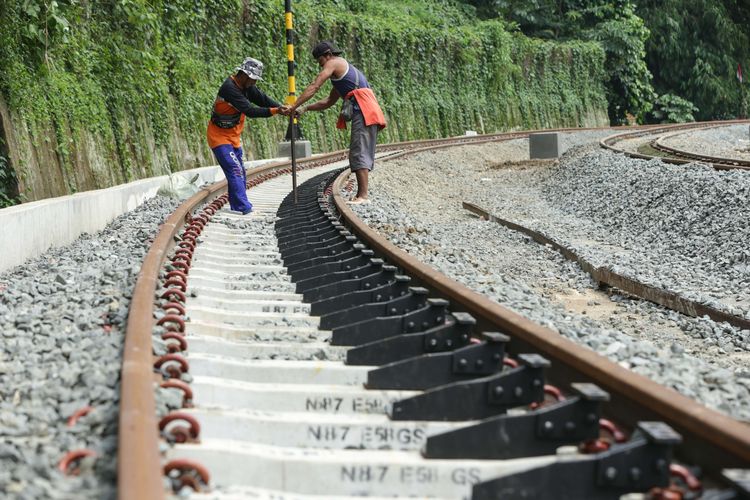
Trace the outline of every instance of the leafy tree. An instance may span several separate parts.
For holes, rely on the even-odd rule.
[[[275,0],[0,0],[0,96],[11,112],[11,125],[18,134],[11,157],[21,191],[32,199],[108,185],[208,163],[212,157],[205,140],[206,120],[219,84],[245,56],[251,55],[266,63],[263,88],[280,99],[287,91],[283,2]],[[598,42],[531,40],[500,19],[477,20],[477,8],[456,0],[298,0],[294,2],[297,37],[297,74],[300,87],[311,80],[319,70],[309,51],[316,40],[332,38],[369,77],[391,121],[380,140],[389,141],[452,135],[471,129],[489,132],[511,128],[595,125],[605,122],[604,52]],[[282,120],[255,120],[244,129],[248,157],[273,155],[287,124]],[[346,137],[334,129],[335,110],[305,118],[303,130],[318,150],[339,149]],[[55,165],[40,165],[39,158],[52,159]],[[0,172],[11,172],[0,160]],[[38,175],[44,167],[52,175]]]
[[[694,114],[698,109],[691,102],[672,94],[665,94],[657,98],[654,104],[654,108],[651,113],[650,121],[658,123],[679,123],[695,121]]]
[[[651,74],[645,63],[645,45],[649,32],[642,19],[635,14],[635,7],[631,0],[472,0],[472,4],[485,16],[499,16],[513,21],[524,34],[535,37],[551,39],[578,39],[595,41],[601,44],[606,54],[605,68],[609,76],[609,82],[607,87],[610,120],[614,123],[624,123],[630,114],[641,120],[650,109],[654,95],[651,83]]]
[[[742,90],[735,76],[738,63],[750,71],[750,0],[638,0],[637,12],[643,17],[652,34],[647,43],[647,62],[654,74],[654,85],[660,93],[674,93],[694,103],[698,109],[695,117],[702,120],[733,117],[748,113],[747,104],[742,102]]]

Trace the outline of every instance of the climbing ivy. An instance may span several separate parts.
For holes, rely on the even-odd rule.
[[[59,161],[67,193],[214,162],[204,137],[210,107],[219,86],[245,56],[254,56],[266,64],[262,89],[281,102],[287,93],[283,4],[280,0],[44,0],[5,1],[0,16],[0,94],[12,112],[22,118],[12,126],[29,131],[35,145],[48,144]],[[533,40],[510,30],[501,19],[478,21],[471,7],[449,0],[297,0],[295,4],[298,91],[313,79],[319,68],[309,55],[312,45],[322,39],[334,39],[345,51],[345,57],[365,71],[390,121],[381,142],[460,134],[468,129],[491,132],[508,129],[603,123],[606,119],[604,52],[598,42],[559,42]],[[247,158],[273,156],[288,124],[283,117],[247,121],[244,143]],[[336,109],[304,116],[301,129],[317,151],[344,148],[348,137],[334,129]],[[106,159],[97,171],[84,175],[81,158],[95,151]]]
[[[0,136],[0,208],[3,208],[17,204],[20,200],[17,193],[17,181],[14,170],[11,167],[8,159],[5,154],[4,142]]]

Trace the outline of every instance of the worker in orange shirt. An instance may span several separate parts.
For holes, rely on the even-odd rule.
[[[374,166],[376,141],[378,132],[386,126],[386,120],[375,96],[364,74],[345,59],[340,56],[341,52],[332,41],[323,41],[316,45],[312,54],[322,69],[314,80],[303,92],[288,112],[300,115],[307,111],[321,111],[329,108],[342,98],[345,102],[336,127],[346,129],[346,121],[352,121],[349,157],[350,169],[354,172],[357,180],[357,195],[347,203],[356,204],[369,203],[368,192],[368,180],[369,172]],[[329,78],[333,87],[327,97],[312,104],[302,107],[322,86]]]
[[[263,64],[256,59],[246,58],[240,66],[235,70],[235,74],[227,78],[220,87],[213,106],[212,115],[208,124],[207,135],[209,146],[212,150],[227,179],[230,208],[244,215],[252,211],[252,205],[246,196],[246,175],[242,158],[243,152],[240,139],[246,118],[263,118],[281,114],[288,114],[288,106],[283,106],[256,87],[257,81],[262,80]]]

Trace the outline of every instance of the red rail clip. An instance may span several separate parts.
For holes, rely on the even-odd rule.
[[[85,406],[74,412],[68,419],[67,422],[67,427],[73,427],[77,422],[81,418],[93,411],[95,409],[91,406]]]
[[[86,457],[96,457],[96,452],[90,449],[77,449],[69,452],[65,454],[58,464],[58,468],[64,475],[78,475],[81,470],[77,467],[77,463],[82,459]]]
[[[192,407],[193,393],[189,385],[185,382],[181,380],[177,379],[170,379],[161,383],[159,387],[166,388],[173,388],[181,390],[183,393],[183,401],[182,408],[188,408]]]
[[[207,488],[210,481],[210,476],[207,469],[202,465],[196,462],[185,459],[176,459],[167,463],[164,467],[164,473],[170,480],[174,492],[178,492],[183,487],[191,487],[195,492],[200,492]]]
[[[172,412],[162,418],[159,423],[159,429],[167,440],[171,442],[181,443],[192,442],[198,442],[200,433],[200,425],[196,419],[192,415],[182,412]],[[177,422],[175,425],[168,425]]]

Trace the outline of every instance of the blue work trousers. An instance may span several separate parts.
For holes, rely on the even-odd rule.
[[[252,211],[252,205],[247,197],[246,188],[246,175],[242,160],[242,148],[235,148],[230,144],[226,144],[215,147],[212,150],[227,179],[230,208],[244,214]]]

